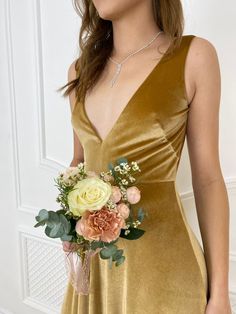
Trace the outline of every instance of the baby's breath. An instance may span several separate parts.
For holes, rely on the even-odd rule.
[[[133,227],[135,228],[139,227],[137,226],[140,225],[142,223],[138,220],[137,220],[133,222]]]
[[[106,204],[106,207],[110,209],[111,210],[115,210],[117,206],[113,201],[109,199]]]
[[[100,171],[100,176],[103,177],[104,177],[106,173],[103,171],[101,173]]]
[[[124,228],[124,229],[128,229],[130,226],[129,222],[128,224],[127,222]]]
[[[130,230],[126,229],[128,230],[125,230],[124,234],[125,232],[125,235],[128,235],[130,232]]]
[[[126,179],[122,179],[121,181],[122,185],[128,185],[129,183]]]
[[[141,171],[137,163],[138,162],[133,161],[131,162],[132,168],[132,170],[137,171]]]
[[[131,183],[132,183],[136,181],[136,179],[132,176],[130,174],[129,179]]]
[[[119,165],[118,165],[114,167],[114,170],[119,172],[121,169]]]

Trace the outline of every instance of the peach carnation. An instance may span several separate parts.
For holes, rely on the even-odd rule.
[[[93,240],[98,241],[110,242],[113,241],[119,237],[121,229],[125,226],[125,222],[123,217],[119,213],[115,212],[103,207],[100,211],[91,212],[88,210],[84,212],[81,219],[78,220],[76,224],[76,232],[84,237],[86,240],[93,241]]]

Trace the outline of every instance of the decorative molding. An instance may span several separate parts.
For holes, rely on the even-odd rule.
[[[38,236],[37,233],[28,228],[20,226],[18,230],[19,245],[20,249],[21,279],[22,288],[21,293],[23,303],[33,308],[43,312],[53,314],[58,313],[63,299],[64,291],[67,281],[66,269],[63,263],[63,252],[59,243],[59,241],[51,241],[45,238]]]
[[[42,31],[41,24],[42,26],[41,11],[41,6],[40,1],[34,0],[32,6],[33,13],[34,19],[34,23],[33,27],[35,36],[34,37],[34,52],[35,66],[36,88],[37,109],[38,115],[38,131],[39,139],[38,137],[39,147],[39,166],[48,168],[59,171],[66,166],[64,165],[54,159],[46,157],[46,141],[45,118],[45,97],[44,88],[43,69],[44,67],[42,47]]]
[[[9,89],[11,117],[11,126],[12,138],[13,154],[14,158],[13,159],[15,183],[15,188],[16,206],[19,207],[21,203],[21,193],[20,176],[19,155],[18,138],[17,125],[16,106],[15,83],[13,55],[12,33],[11,12],[11,1],[4,1],[5,11],[6,44],[8,58],[7,61],[8,72],[9,84]]]
[[[7,64],[9,76],[8,75],[9,83],[10,106],[11,112],[11,125],[14,169],[16,206],[18,210],[27,213],[34,214],[37,210],[27,205],[23,204],[21,194],[20,160],[17,119],[16,108],[17,104],[15,90],[15,70],[13,54],[14,49],[13,46],[13,41],[11,13],[11,9],[12,1],[4,1],[4,7],[6,19],[5,18],[6,40],[7,53],[8,57]],[[40,1],[34,0],[32,3],[32,8],[34,19],[34,37],[35,59],[36,95],[38,114],[38,125],[39,133],[38,131],[39,140],[38,138],[39,156],[39,167],[45,167],[55,171],[61,171],[65,166],[53,159],[46,158],[45,145],[45,138],[44,115],[44,95],[43,78],[42,71],[43,73],[42,48],[41,29],[40,22],[41,24],[40,9]]]

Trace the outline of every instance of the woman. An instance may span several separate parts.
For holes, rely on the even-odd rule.
[[[97,172],[107,169],[108,162],[124,156],[131,160],[138,161],[142,170],[138,183],[142,194],[142,206],[148,213],[150,218],[142,223],[146,234],[137,241],[126,241],[120,238],[119,246],[124,248],[126,260],[120,267],[108,269],[108,262],[95,255],[91,264],[90,281],[91,291],[89,295],[77,295],[69,282],[62,307],[62,314],[78,313],[83,314],[142,314],[146,313],[169,314],[231,314],[228,292],[228,241],[229,207],[226,189],[220,166],[218,147],[218,128],[220,93],[220,73],[216,51],[213,45],[205,39],[190,35],[183,36],[183,19],[181,2],[177,0],[132,0],[128,1],[74,0],[76,10],[82,17],[80,36],[81,56],[69,67],[69,81],[64,95],[69,95],[72,113],[72,122],[74,130],[74,156],[70,166],[75,166],[86,158],[87,167]],[[204,253],[186,219],[181,201],[175,185],[176,175],[184,141],[186,134],[191,166],[193,188],[204,249]],[[64,245],[64,251],[75,249]],[[89,30],[90,37],[82,37]]]

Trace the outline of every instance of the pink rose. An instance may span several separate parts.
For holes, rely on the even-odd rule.
[[[129,217],[130,210],[128,206],[126,204],[122,203],[120,203],[116,208],[123,218],[126,219]]]
[[[132,187],[128,187],[126,192],[127,194],[127,199],[129,203],[134,204],[138,203],[141,197],[140,192],[140,191],[137,187],[133,186]]]
[[[83,214],[82,218],[77,221],[76,226],[76,232],[81,235],[87,240],[92,241],[92,240],[99,241],[110,242],[118,238],[120,234],[121,228],[125,227],[125,222],[123,217],[119,214],[104,207],[101,210],[93,212],[87,211]]]
[[[118,203],[120,201],[122,194],[121,196],[121,192],[118,186],[112,186],[112,194],[110,198],[114,203]]]

